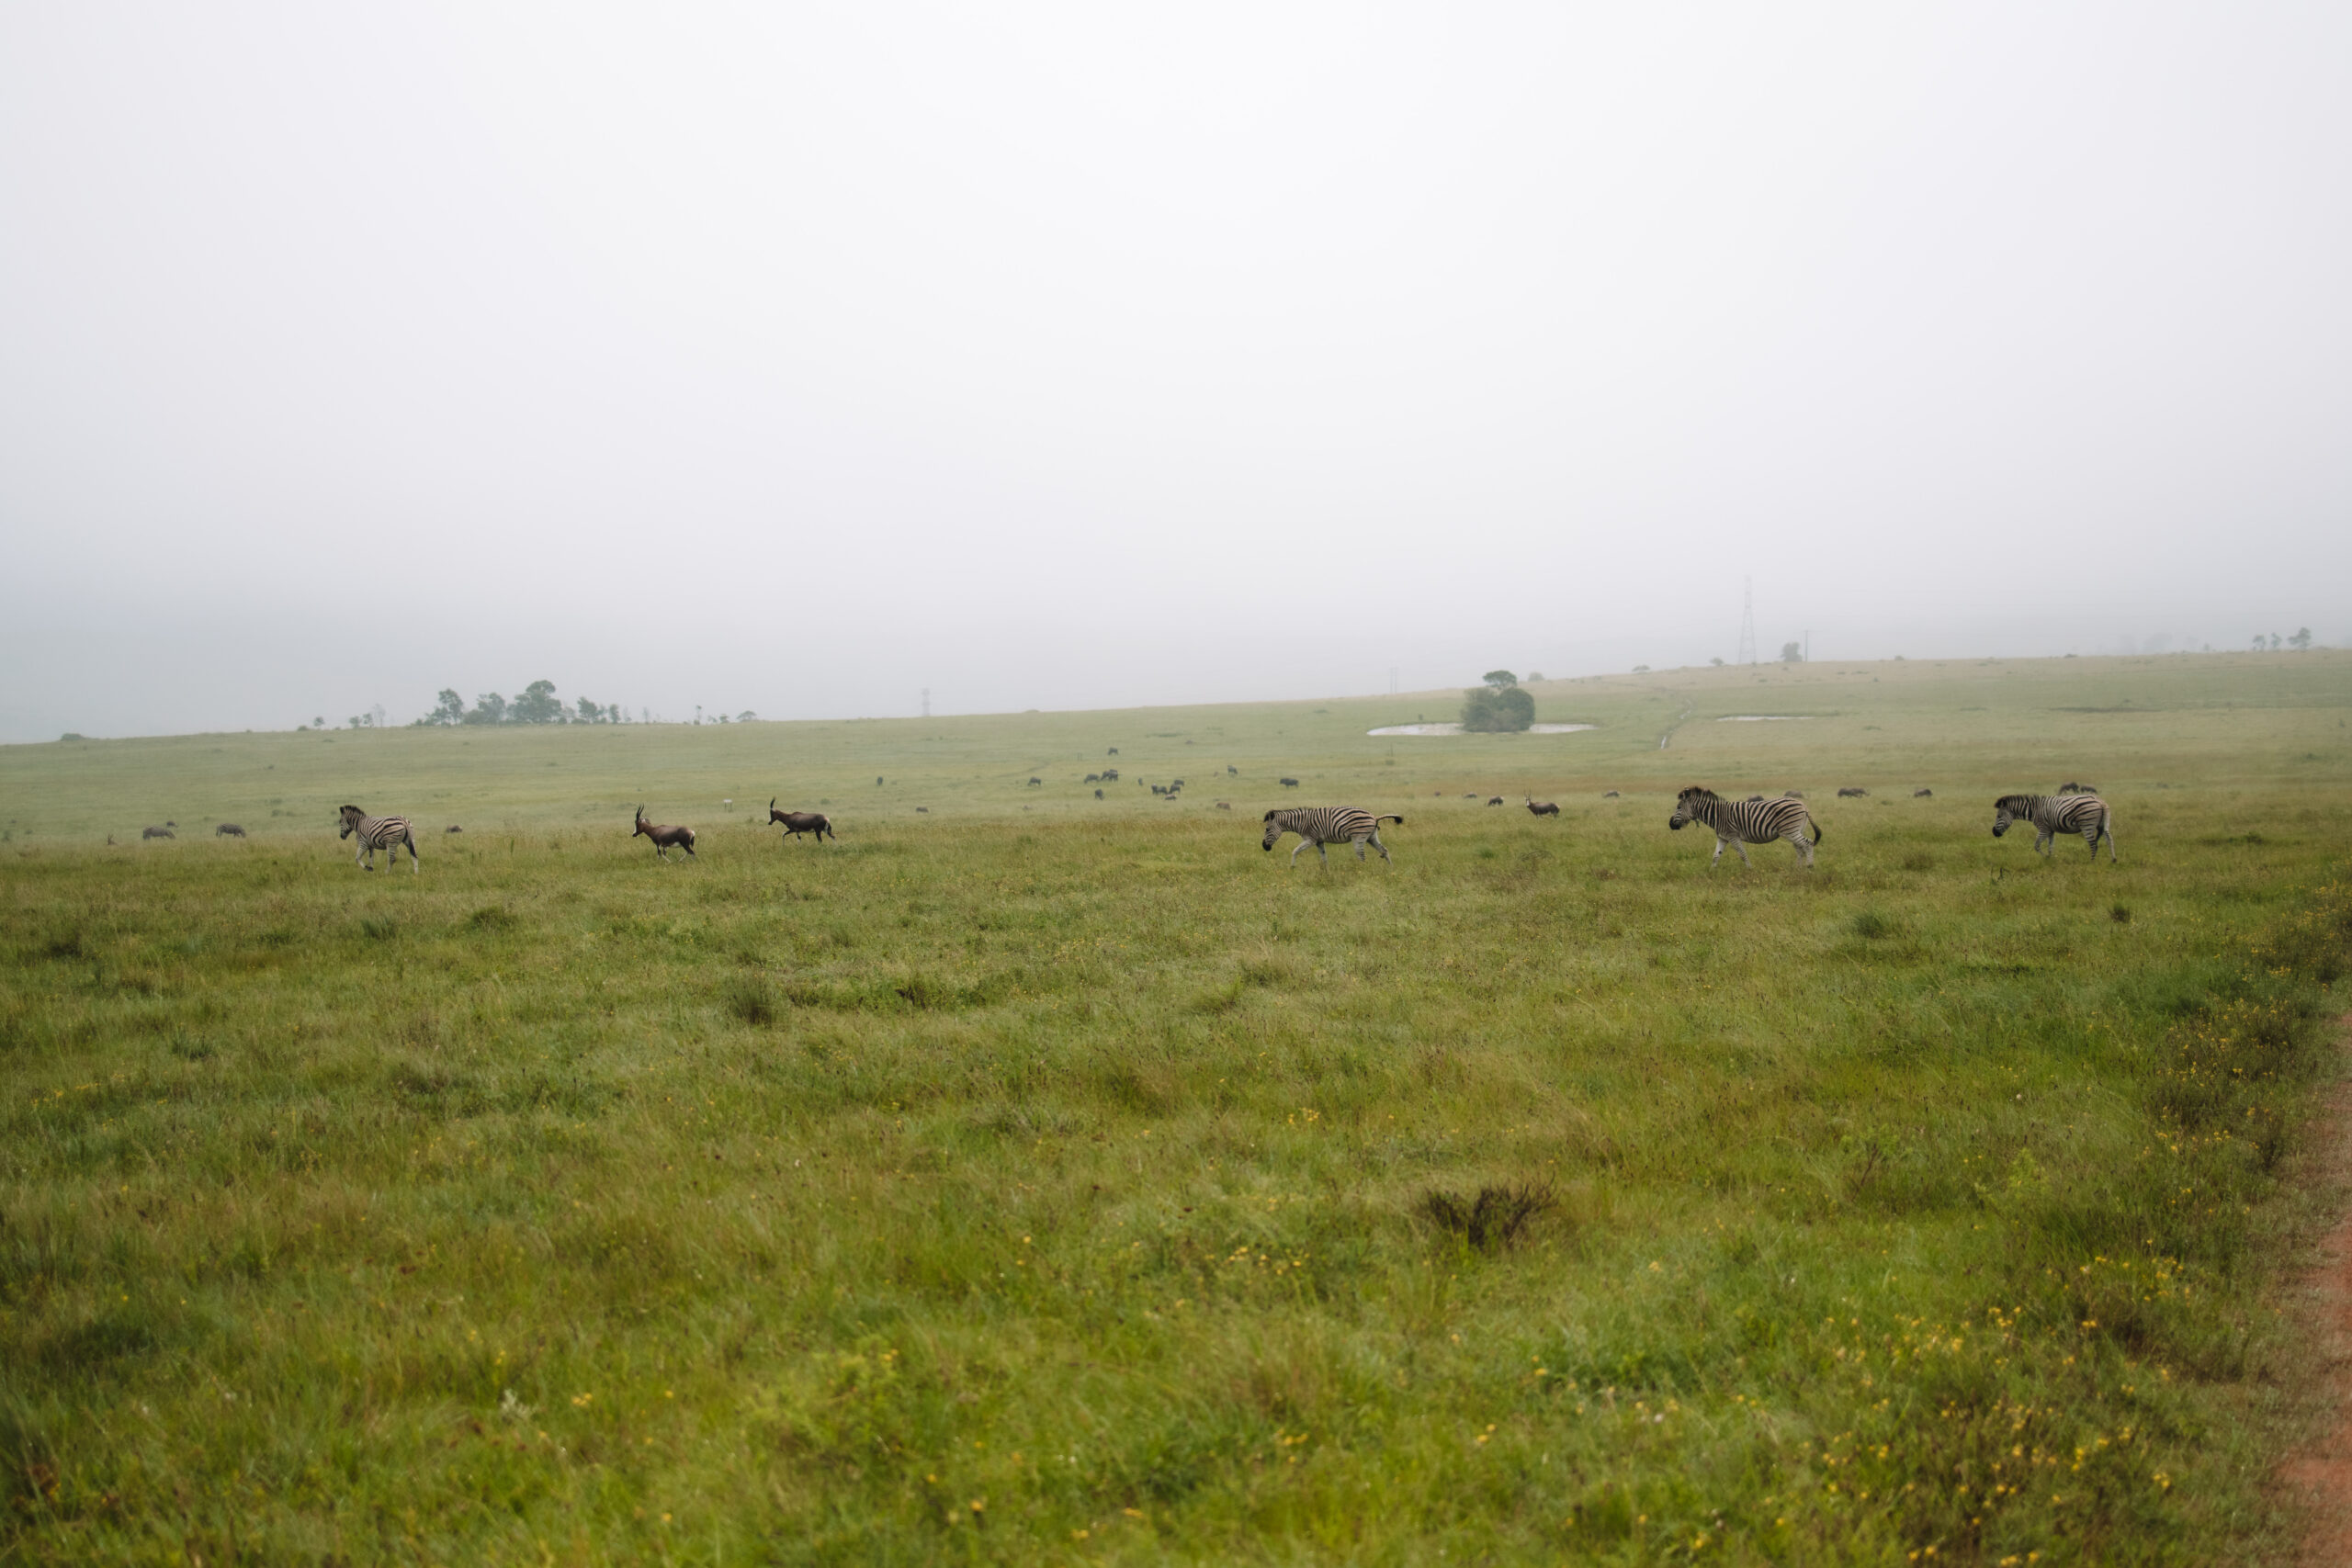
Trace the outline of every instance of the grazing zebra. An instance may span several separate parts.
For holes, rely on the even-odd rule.
[[[2105,836],[2112,862],[2118,860],[2111,827],[2111,811],[2097,794],[2081,793],[2049,796],[2028,795],[2009,795],[1996,799],[1994,835],[2001,838],[2015,820],[2030,821],[2037,828],[2036,851],[2054,854],[2053,839],[2058,832],[2080,833],[2095,859],[2100,837]]]
[[[1311,843],[1317,849],[1318,856],[1328,865],[1325,844],[1352,842],[1361,863],[1367,841],[1381,852],[1385,861],[1393,861],[1378,835],[1379,823],[1393,820],[1400,825],[1405,818],[1393,813],[1377,817],[1354,807],[1306,807],[1269,810],[1264,816],[1265,831],[1261,847],[1270,852],[1285,831],[1298,834],[1303,841],[1294,848],[1290,863],[1295,866],[1297,853]]]
[[[653,841],[658,859],[667,861],[667,848],[681,846],[691,858],[695,858],[695,831],[690,827],[652,824],[646,819],[641,804],[637,810],[632,838],[645,835]]]
[[[1678,830],[1692,820],[1713,829],[1718,840],[1709,869],[1714,868],[1726,844],[1737,850],[1745,864],[1752,866],[1744,844],[1788,840],[1808,869],[1814,864],[1814,845],[1826,837],[1802,801],[1787,798],[1729,802],[1703,785],[1683,788],[1668,822],[1669,829]]]
[[[359,847],[354,861],[365,870],[372,871],[372,852],[380,848],[388,854],[388,863],[396,861],[398,847],[405,843],[411,852],[413,874],[418,873],[417,852],[409,819],[402,817],[369,817],[356,806],[345,805],[339,810],[340,827],[338,839],[358,836]]]

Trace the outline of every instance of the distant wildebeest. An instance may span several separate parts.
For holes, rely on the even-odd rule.
[[[1805,798],[1803,792],[1792,789],[1782,792],[1782,798],[1801,800]]]
[[[463,832],[462,826],[455,824],[451,824],[445,828],[445,834],[458,834]]]
[[[1525,797],[1525,803],[1532,815],[1536,817],[1552,816],[1556,817],[1559,813],[1559,808],[1556,803],[1549,801],[1544,802],[1535,802],[1530,797]]]
[[[1615,790],[1611,790],[1604,793],[1602,798],[1621,798],[1621,792]]]
[[[380,848],[388,854],[388,864],[396,861],[398,848],[405,843],[411,854],[413,875],[418,872],[418,856],[410,820],[403,817],[371,817],[354,805],[345,805],[339,809],[339,839],[356,836],[359,842],[355,860],[364,870],[372,871],[372,852]]]
[[[775,797],[771,798],[769,825],[781,823],[787,829],[786,836],[796,838],[806,832],[814,832],[818,842],[821,843],[829,832],[838,841],[838,834],[833,831],[828,817],[820,813],[779,811],[775,807]]]
[[[1100,782],[1100,773],[1088,773],[1081,782],[1087,784],[1092,784]]]
[[[1868,791],[1864,787],[1839,787],[1837,794],[1839,798],[1848,798],[1867,796]]]
[[[2094,795],[2098,794],[2096,786],[2072,782],[2059,785],[2056,793],[2061,795]]]
[[[2058,832],[2079,833],[2085,840],[2094,859],[2102,835],[2108,842],[2111,862],[2117,860],[2109,807],[2097,794],[2082,792],[2051,796],[2015,795],[2002,796],[1996,803],[1996,815],[1993,831],[1996,838],[2003,836],[2015,820],[2030,821],[2037,828],[2036,851],[2047,854],[2054,853],[2053,840]]]
[[[1108,748],[1107,754],[1114,756],[1119,754],[1119,750],[1116,746]]]
[[[683,848],[690,858],[695,858],[695,831],[690,827],[653,824],[646,819],[641,804],[637,810],[632,838],[644,835],[651,840],[659,860],[667,861],[667,849],[673,847]]]
[[[1265,831],[1261,847],[1270,852],[1285,831],[1297,833],[1303,841],[1292,851],[1291,863],[1295,867],[1297,853],[1311,843],[1317,849],[1318,856],[1328,866],[1327,843],[1353,842],[1361,863],[1366,842],[1379,850],[1386,863],[1391,857],[1378,836],[1378,825],[1385,820],[1402,824],[1403,817],[1392,813],[1376,817],[1353,807],[1270,809],[1264,816]]]
[[[1033,787],[1036,787],[1042,785],[1042,781],[1039,777],[1032,776],[1027,781],[1028,786]]]
[[[1713,829],[1718,840],[1709,869],[1715,867],[1726,844],[1737,849],[1744,863],[1753,866],[1746,852],[1745,843],[1765,843],[1780,838],[1790,841],[1807,868],[1814,863],[1814,847],[1824,836],[1803,802],[1788,799],[1729,802],[1703,785],[1683,788],[1668,822],[1669,829],[1679,830],[1690,821],[1700,821]]]
[[[1185,785],[1186,782],[1183,778],[1177,778],[1171,781],[1171,788],[1176,789],[1181,789]]]
[[[1119,771],[1114,768],[1105,768],[1100,775],[1102,782],[1117,782],[1121,776]]]
[[[1503,797],[1498,795],[1487,798],[1486,805],[1489,807],[1500,807],[1506,803]]]
[[[1294,788],[1300,787],[1300,781],[1294,777],[1283,777],[1278,780],[1281,786],[1286,788]]]
[[[247,837],[246,830],[240,825],[229,822],[222,822],[216,826],[216,837],[237,837],[242,839]]]
[[[1475,800],[1480,798],[1476,792],[1464,792],[1462,798],[1470,799]]]
[[[876,782],[877,787],[882,786],[886,780],[881,776],[877,775]]]
[[[175,820],[166,819],[165,827],[175,829],[177,825]]]
[[[914,808],[917,813],[922,814],[928,814],[929,808],[924,806],[919,806]]]
[[[141,835],[142,840],[156,839],[175,839],[176,835],[166,827],[148,826],[142,829]]]
[[[1931,788],[1924,787],[1914,791],[1913,798],[1926,798],[1932,797],[1933,792]]]
[[[1216,809],[1230,811],[1232,807],[1230,801],[1219,800],[1215,803]]]
[[[1238,771],[1237,766],[1228,764],[1226,769],[1228,775],[1233,776],[1238,776]]]
[[[1164,795],[1170,793],[1164,786],[1153,784],[1150,787],[1153,794],[1157,795]]]
[[[1095,799],[1100,800],[1104,798],[1104,791],[1099,787],[1094,790],[1093,794]]]

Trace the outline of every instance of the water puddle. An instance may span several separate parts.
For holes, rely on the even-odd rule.
[[[1367,731],[1368,735],[1377,737],[1400,736],[1457,736],[1465,732],[1458,722],[1424,723],[1382,728]],[[1593,729],[1596,726],[1589,724],[1548,724],[1537,723],[1522,733],[1560,734]]]

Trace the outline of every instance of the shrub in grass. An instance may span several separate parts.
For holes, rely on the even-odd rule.
[[[1453,1192],[1432,1189],[1424,1194],[1417,1207],[1421,1215],[1442,1230],[1481,1250],[1498,1250],[1516,1241],[1533,1218],[1555,1206],[1555,1197],[1549,1185],[1532,1183],[1522,1185],[1482,1186],[1475,1199],[1466,1201]]]

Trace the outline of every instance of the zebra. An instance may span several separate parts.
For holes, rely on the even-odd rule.
[[[1368,842],[1392,864],[1390,854],[1378,837],[1378,825],[1385,820],[1402,824],[1403,817],[1392,814],[1374,816],[1354,807],[1305,807],[1287,809],[1269,809],[1263,819],[1266,826],[1261,848],[1270,852],[1285,831],[1299,834],[1302,842],[1294,848],[1290,863],[1295,866],[1297,853],[1311,843],[1317,849],[1318,856],[1328,865],[1325,844],[1353,842],[1360,862],[1364,859],[1364,845]]]
[[[1668,828],[1678,831],[1689,822],[1698,821],[1714,829],[1718,841],[1709,869],[1717,864],[1726,844],[1737,850],[1745,864],[1752,866],[1744,843],[1766,843],[1781,838],[1790,841],[1807,869],[1814,864],[1814,846],[1826,836],[1802,801],[1787,798],[1729,802],[1704,786],[1690,786],[1679,792],[1677,807],[1669,818]]]
[[[372,854],[379,847],[386,852],[389,863],[396,861],[398,846],[405,844],[411,853],[413,875],[418,873],[417,852],[410,822],[405,817],[369,817],[356,806],[345,805],[339,810],[340,826],[339,840],[356,834],[360,844],[354,861],[365,870],[372,871]]]
[[[2002,837],[2014,821],[2027,820],[2037,828],[2036,850],[2046,854],[2054,853],[2053,837],[2060,832],[2079,833],[2085,840],[2094,859],[2102,835],[2109,849],[2111,863],[2119,859],[2111,829],[2111,812],[2106,803],[2095,794],[2081,793],[2047,796],[2029,795],[2006,795],[1996,800],[1994,836]]]

